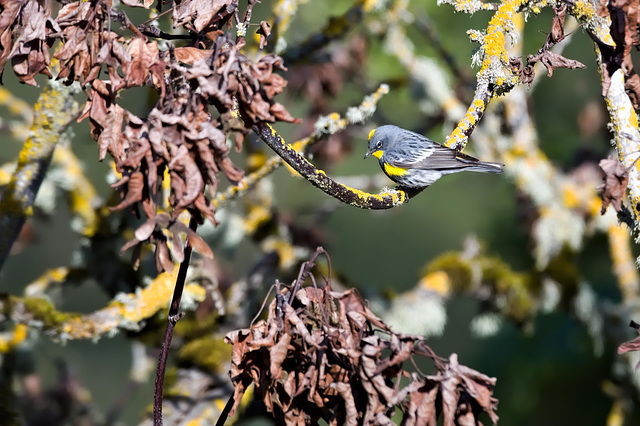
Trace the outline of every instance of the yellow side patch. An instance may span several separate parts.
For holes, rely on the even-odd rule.
[[[389,176],[403,176],[407,174],[408,172],[407,170],[400,167],[393,166],[388,163],[384,163],[384,169],[385,173]]]
[[[383,152],[382,150],[378,150],[374,152],[370,155],[373,155],[375,158],[380,159],[383,154]]]
[[[374,129],[370,131],[368,135],[368,141],[371,140],[376,130],[377,129]]]

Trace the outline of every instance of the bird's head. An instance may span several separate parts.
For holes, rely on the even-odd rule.
[[[380,159],[384,152],[385,148],[388,143],[394,136],[394,129],[398,128],[395,126],[389,125],[385,125],[373,130],[369,133],[368,140],[368,148],[367,152],[364,157],[365,159],[372,155],[378,159]]]

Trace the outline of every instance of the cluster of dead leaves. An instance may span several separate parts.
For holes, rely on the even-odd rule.
[[[51,77],[51,73],[48,69],[50,62],[49,48],[55,40],[50,34],[60,30],[58,23],[50,17],[48,10],[36,0],[17,1],[13,0],[0,0],[0,76],[1,78],[6,62],[10,59],[15,73],[22,82],[33,85],[37,85],[33,77],[41,72]]]
[[[587,67],[579,61],[566,58],[563,56],[550,50],[554,46],[568,36],[564,32],[564,23],[567,5],[563,5],[554,9],[555,13],[552,23],[552,28],[544,44],[535,55],[527,55],[526,64],[523,64],[522,58],[510,58],[510,66],[513,73],[519,76],[519,82],[531,85],[535,77],[535,64],[539,62],[543,64],[547,69],[549,78],[551,77],[554,69],[561,68],[565,68],[574,69]]]
[[[134,26],[123,10],[112,9],[110,1],[100,0],[65,2],[54,20],[51,16],[51,5],[32,0],[16,1],[0,0],[0,71],[8,59],[12,60],[14,71],[23,82],[35,85],[35,75],[41,73],[51,76],[49,50],[55,40],[63,42],[53,56],[61,62],[58,77],[69,84],[77,80],[85,90],[87,101],[79,120],[89,119],[92,137],[98,142],[100,161],[108,154],[115,160],[116,169],[123,177],[114,185],[123,199],[114,209],[141,208],[148,220],[146,226],[157,227],[144,242],[167,245],[159,233],[166,220],[156,220],[157,210],[171,208],[171,224],[184,209],[200,218],[206,218],[215,223],[214,212],[204,189],[208,185],[210,197],[216,193],[220,171],[233,183],[237,183],[244,175],[229,159],[227,139],[234,140],[237,151],[242,148],[242,140],[254,124],[265,121],[297,122],[283,106],[272,99],[285,88],[287,81],[276,72],[285,69],[281,58],[270,53],[253,60],[243,54],[244,37],[231,37],[230,19],[237,16],[238,0],[191,0],[177,1],[172,11],[174,28],[182,27],[190,32],[191,45],[163,48],[143,34],[155,34],[161,38],[168,33],[147,25]],[[155,92],[157,100],[147,117],[140,117],[119,105],[120,94],[126,89],[144,86]],[[170,178],[169,206],[159,205],[159,190],[167,171]],[[129,0],[123,2],[128,6],[150,8],[153,2]],[[163,254],[155,259],[161,269],[166,269],[172,260]],[[254,1],[249,1],[242,26],[248,26]],[[129,38],[118,33],[116,21],[134,33]],[[260,27],[263,46],[268,34],[268,24]]]
[[[270,305],[267,319],[258,321],[249,328],[228,333],[224,341],[233,345],[231,375],[235,388],[234,394],[235,410],[246,388],[254,382],[256,394],[279,420],[288,424],[316,424],[321,419],[333,425],[381,424],[391,425],[401,417],[402,424],[436,425],[441,414],[443,425],[478,425],[480,412],[486,412],[494,424],[498,419],[496,412],[497,400],[491,396],[496,380],[458,363],[456,354],[452,354],[447,363],[438,358],[426,344],[423,338],[394,332],[380,319],[372,313],[355,291],[332,292],[330,286],[320,289],[314,286],[300,288],[297,284],[304,280],[304,275],[292,287],[279,290]],[[422,374],[416,367],[412,373],[403,367],[405,363],[415,366],[422,360],[431,359],[435,365],[435,374]]]

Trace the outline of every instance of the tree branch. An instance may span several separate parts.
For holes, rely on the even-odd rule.
[[[267,123],[262,122],[253,126],[254,132],[289,165],[303,177],[327,194],[347,204],[364,209],[388,209],[408,202],[410,198],[421,192],[425,188],[417,189],[404,189],[400,188],[377,194],[371,194],[339,183],[329,178],[323,170],[316,169],[309,161],[304,158],[290,145],[285,143],[278,133]]]
[[[78,85],[66,86],[55,80],[50,80],[36,104],[34,118],[29,137],[26,141],[19,156],[18,163],[9,183],[0,198],[0,270],[3,265],[15,240],[28,216],[32,214],[34,200],[51,162],[53,153],[61,134],[79,112],[79,106],[72,96],[78,89]]]

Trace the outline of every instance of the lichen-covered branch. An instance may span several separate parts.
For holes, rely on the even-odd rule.
[[[97,209],[103,206],[103,202],[98,195],[95,188],[84,172],[83,167],[79,159],[68,146],[59,146],[55,151],[53,157],[53,168],[62,168],[61,178],[65,182],[60,182],[60,186],[67,191],[69,207],[74,217],[74,219],[71,224],[74,230],[85,237],[89,237],[95,234],[99,223],[99,216]]]
[[[485,301],[484,310],[480,315],[486,323],[477,330],[482,336],[497,332],[499,324],[492,325],[485,315],[492,313],[507,319],[525,328],[533,326],[533,320],[542,308],[549,304],[544,301],[547,297],[540,274],[534,271],[515,271],[499,257],[486,254],[477,240],[468,238],[462,251],[445,253],[430,261],[424,269],[421,279],[413,289],[397,295],[389,302],[375,301],[384,319],[393,326],[406,332],[429,336],[442,334],[447,320],[445,304],[448,300],[463,294],[479,298]],[[419,319],[415,316],[415,312],[423,312]]]
[[[113,335],[121,329],[136,330],[140,328],[139,323],[151,317],[161,310],[166,308],[172,296],[178,269],[174,267],[174,273],[161,273],[145,288],[134,293],[117,295],[111,303],[104,308],[89,314],[81,314],[59,311],[47,298],[27,296],[23,297],[5,295],[0,300],[0,313],[16,323],[39,328],[55,340],[95,339],[105,335]],[[182,308],[192,309],[205,298],[205,289],[195,284],[185,285]],[[68,270],[58,269],[47,275],[37,286],[41,291],[50,280],[61,281]],[[32,285],[32,291],[39,292]]]
[[[628,170],[628,185],[630,200],[630,206],[634,214],[637,228],[640,215],[640,162],[637,161],[640,144],[640,133],[638,129],[638,117],[628,96],[625,91],[623,70],[619,69],[611,75],[609,89],[605,98],[611,121],[614,138],[612,142],[618,152],[619,159]]]
[[[0,269],[4,263],[15,240],[28,216],[32,214],[33,203],[41,183],[48,168],[56,145],[59,139],[60,135],[79,112],[79,108],[72,95],[77,91],[77,85],[66,86],[56,80],[50,80],[36,104],[34,117],[30,137],[26,140],[19,157],[17,166],[7,187],[3,192],[0,201]]]
[[[410,198],[422,191],[420,190],[397,189],[383,192],[379,194],[372,194],[340,184],[328,177],[324,171],[317,169],[307,160],[303,157],[290,145],[285,143],[273,127],[266,123],[258,123],[252,128],[261,139],[288,164],[302,176],[319,189],[344,203],[364,209],[389,209],[408,202]]]

